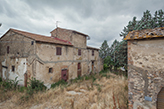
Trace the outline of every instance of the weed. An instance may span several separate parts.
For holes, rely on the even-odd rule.
[[[17,90],[20,92],[24,92],[25,89],[26,91],[26,87],[21,87]]]
[[[94,82],[96,80],[95,76],[92,75],[92,82]]]
[[[46,89],[46,86],[44,86],[44,82],[42,82],[38,80],[35,79],[35,78],[31,78],[33,79],[30,79],[30,84],[29,82],[30,86],[28,87],[37,91],[42,91]]]
[[[98,86],[98,91],[101,92],[101,88],[102,87]]]
[[[51,88],[54,88],[60,85],[67,85],[67,82],[63,81],[65,80],[61,80],[53,84],[51,84]],[[73,79],[73,81],[74,81],[74,80]]]
[[[2,82],[2,78],[0,76],[0,82]]]

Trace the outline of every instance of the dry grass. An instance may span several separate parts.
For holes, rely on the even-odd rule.
[[[11,108],[23,109],[25,108],[30,109],[28,108],[35,109],[46,109],[44,108],[53,109],[126,109],[127,107],[128,94],[127,85],[127,80],[125,77],[121,76],[117,76],[113,74],[109,73],[107,74],[111,76],[109,77],[111,78],[101,77],[97,73],[96,78],[100,78],[95,80],[97,81],[92,82],[92,79],[88,80],[85,80],[81,82],[74,83],[65,87],[65,86],[56,87],[55,89],[51,89],[45,92],[40,92],[36,94],[35,94],[27,100],[26,99],[22,99],[22,96],[27,97],[25,94],[17,91],[8,91],[3,94],[0,91],[0,108],[10,109]]]

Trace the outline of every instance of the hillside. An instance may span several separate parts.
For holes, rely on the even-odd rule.
[[[126,77],[122,76],[119,76],[112,73],[104,73],[100,74],[97,74],[91,77],[85,78],[87,77],[74,80],[66,85],[62,85],[46,91],[47,92],[40,92],[36,93],[31,96],[26,96],[26,92],[12,91],[5,91],[1,89],[0,90],[0,97],[1,95],[0,102],[0,108],[3,109],[9,109],[13,108],[22,109],[26,108],[35,109],[115,109],[117,108],[122,109],[126,109],[127,108],[128,92],[127,81]]]

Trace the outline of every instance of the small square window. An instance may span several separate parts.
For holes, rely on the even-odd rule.
[[[62,52],[61,49],[62,51],[61,47],[56,47],[56,55],[61,55],[62,53]]]
[[[92,50],[92,56],[94,56],[94,50]]]
[[[35,44],[34,43],[34,41],[31,41],[31,45]]]
[[[81,53],[81,49],[78,49],[78,54],[80,57]]]
[[[12,66],[12,70],[14,73],[15,70],[15,66]]]
[[[49,68],[49,73],[53,73],[53,68]]]

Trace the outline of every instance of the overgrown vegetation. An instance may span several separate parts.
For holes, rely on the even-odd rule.
[[[127,74],[127,41],[123,40],[119,42],[120,41],[114,40],[111,46],[109,47],[106,40],[105,39],[100,48],[100,49],[99,53],[101,58],[103,59],[104,63],[104,69],[110,69],[111,72],[112,70],[116,71],[121,68],[125,70],[126,76]],[[157,11],[154,14],[154,16],[151,15],[150,11],[146,10],[143,14],[142,18],[139,20],[137,20],[137,17],[133,17],[132,21],[129,21],[128,25],[125,27],[124,28],[120,35],[121,37],[125,38],[127,34],[131,31],[135,30],[152,29],[158,27],[164,27],[164,12],[162,9]]]
[[[54,88],[61,85],[66,85],[68,83],[63,80],[61,80],[53,84],[51,84],[51,88]]]
[[[65,108],[70,109],[74,108],[74,109],[78,108],[81,109],[93,107],[98,108],[113,108],[116,104],[117,109],[119,105],[123,108],[121,109],[126,109],[127,107],[127,98],[128,100],[127,93],[127,79],[123,76],[118,76],[113,73],[110,73],[109,70],[104,70],[99,73],[95,74],[87,75],[70,80],[68,83],[62,80],[55,83],[51,85],[51,89],[44,91],[45,90],[42,82],[35,79],[31,79],[29,83],[27,88],[23,87],[19,87],[19,91],[17,86],[16,90],[12,89],[13,90],[8,90],[5,92],[3,92],[3,88],[0,88],[0,102],[2,102],[1,107],[4,108],[33,108],[33,106],[36,108]],[[115,99],[113,99],[112,91],[114,91],[114,95]],[[115,104],[114,103],[113,105],[113,100],[115,100]],[[42,89],[41,87],[43,87],[43,91]],[[8,101],[7,102],[3,102],[4,101]],[[40,91],[38,90],[41,89]]]

